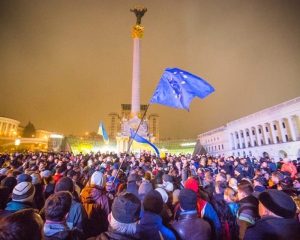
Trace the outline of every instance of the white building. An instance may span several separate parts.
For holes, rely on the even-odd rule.
[[[240,156],[268,156],[275,159],[277,161],[286,156],[294,160],[300,157],[300,97],[294,99],[253,114],[228,123],[224,126],[199,135],[198,138],[201,144],[209,154],[213,155]]]

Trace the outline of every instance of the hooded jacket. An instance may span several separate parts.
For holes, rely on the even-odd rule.
[[[82,190],[81,197],[81,201],[84,208],[88,216],[88,217],[84,231],[86,238],[94,237],[108,230],[108,215],[110,212],[109,201],[104,188],[96,185],[90,185],[92,186],[86,187]]]
[[[138,226],[137,227],[137,232],[140,236],[142,239],[147,240],[147,239],[152,240],[161,240],[161,238],[159,232],[162,234],[164,240],[175,240],[176,238],[173,232],[167,228],[163,226],[162,222],[162,218],[158,215],[150,212],[145,211],[144,213],[143,211],[142,217]]]

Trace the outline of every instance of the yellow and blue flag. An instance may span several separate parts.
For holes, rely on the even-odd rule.
[[[153,151],[153,149],[158,157],[158,158],[163,157],[164,153],[163,153],[152,143],[146,139],[136,133],[131,129],[130,128],[131,139],[133,140],[132,144],[132,148],[135,149],[140,149],[144,150]]]
[[[99,135],[103,136],[103,139],[106,145],[107,144],[109,143],[109,139],[102,123],[101,121],[100,124],[98,132]]]
[[[198,97],[202,99],[211,93],[215,91],[215,90],[211,85],[201,78],[194,75],[178,68],[167,68],[164,72],[156,89],[150,101],[150,104],[155,103],[165,105],[170,107],[179,108],[186,108],[189,112],[189,105],[193,98]]]

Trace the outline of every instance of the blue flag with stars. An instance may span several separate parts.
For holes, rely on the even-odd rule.
[[[189,105],[193,98],[198,97],[202,99],[211,93],[215,91],[215,90],[211,85],[201,78],[183,70],[176,68],[167,68],[164,72],[156,89],[150,101],[150,104],[155,103],[165,105],[170,107],[179,108],[186,108],[189,112]]]

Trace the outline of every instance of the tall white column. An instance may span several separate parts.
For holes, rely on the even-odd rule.
[[[253,146],[254,148],[254,141],[252,131],[252,127],[249,128],[249,134],[252,148]]]
[[[264,144],[269,144],[268,139],[267,133],[266,130],[266,124],[264,124],[262,125],[263,133]]]
[[[280,132],[281,134],[282,142],[286,142],[286,141],[283,125],[283,120],[281,119],[278,120]]]
[[[292,140],[295,141],[296,141],[296,135],[293,123],[292,124],[292,119],[293,117],[292,116],[287,118],[289,124],[289,128],[291,133]]]
[[[138,38],[134,38],[134,42],[133,61],[133,66],[132,85],[132,103],[131,110],[132,118],[134,115],[138,115],[140,111],[140,38],[136,37]]]
[[[7,136],[8,128],[8,123],[6,123],[4,131],[4,136]]]
[[[247,138],[246,131],[247,130],[243,129],[243,134],[244,138],[245,148],[249,147],[248,146],[248,143]]]
[[[241,150],[241,148],[243,148],[242,142],[241,133],[239,129],[238,131],[238,142]]]
[[[257,125],[255,126],[256,134],[257,142],[258,146],[259,146],[263,145],[261,144],[261,140],[258,126]]]
[[[271,122],[270,125],[272,135],[273,139],[273,143],[276,144],[277,142],[277,140],[274,128],[275,122]]]
[[[233,135],[233,137],[234,149],[236,150],[237,149],[236,138],[236,134],[234,131],[232,135]]]

